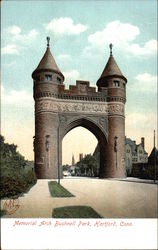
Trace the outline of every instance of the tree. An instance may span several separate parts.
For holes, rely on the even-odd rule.
[[[77,165],[80,169],[81,174],[83,174],[87,176],[98,176],[99,169],[99,165],[94,155],[88,154],[81,160],[81,161],[77,163]]]
[[[26,171],[25,170],[24,166],[25,166],[27,162],[24,157],[18,152],[17,151],[17,145],[5,143],[5,139],[1,134],[0,137],[0,143],[1,149],[0,153],[1,163],[0,168],[1,166],[1,174],[0,193],[0,197],[11,197],[15,195],[18,195],[24,192],[30,188],[31,186],[35,184],[37,180],[35,174],[32,170],[32,168]]]
[[[71,168],[70,167],[67,163],[66,165],[61,166],[63,167],[63,171],[67,171]]]

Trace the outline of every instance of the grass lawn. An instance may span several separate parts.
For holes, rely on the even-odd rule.
[[[73,195],[67,190],[62,186],[55,181],[49,181],[48,184],[50,193],[52,197],[74,197],[74,195]]]
[[[56,208],[53,210],[52,217],[55,218],[102,218],[93,208],[86,206],[65,206],[67,207],[62,207]]]

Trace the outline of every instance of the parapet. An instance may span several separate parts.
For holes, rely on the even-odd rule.
[[[89,81],[77,80],[76,83],[76,85],[71,85],[70,84],[69,89],[66,89],[64,84],[55,85],[55,84],[48,83],[42,84],[44,83],[37,84],[35,89],[34,87],[34,98],[49,97],[51,97],[61,99],[71,99],[75,100],[94,101],[103,101],[103,102],[107,101],[107,97],[105,93],[106,92],[100,92],[96,91],[96,87],[90,87],[90,83]]]
[[[77,80],[76,83],[76,85],[71,85],[70,84],[69,89],[65,89],[65,85],[60,85],[58,86],[59,94],[67,94],[84,95],[89,95],[93,94],[92,95],[97,93],[95,87],[90,87],[90,83],[89,81],[85,81]]]

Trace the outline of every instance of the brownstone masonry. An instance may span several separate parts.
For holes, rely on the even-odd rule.
[[[101,76],[96,83],[98,90],[94,87],[91,87],[89,81],[76,81],[76,85],[70,85],[69,89],[65,89],[64,81],[64,77],[57,65],[51,53],[49,45],[49,40],[47,37],[47,48],[45,53],[38,66],[35,70],[32,75],[34,82],[35,117],[35,134],[34,141],[35,169],[38,179],[45,179],[62,178],[62,139],[69,131],[78,126],[82,126],[86,128],[94,134],[98,140],[100,151],[100,178],[115,177],[125,177],[125,124],[124,107],[126,99],[126,86],[127,80],[123,75],[118,67],[112,54],[112,45],[110,45],[110,56]]]

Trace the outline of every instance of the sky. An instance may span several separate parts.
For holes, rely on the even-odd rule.
[[[153,145],[153,130],[157,128],[157,32],[157,0],[135,0],[73,1],[25,1],[21,0],[15,1],[3,0],[1,6],[1,95],[2,99],[1,104],[2,109],[1,112],[2,126],[1,131],[7,142],[16,144],[20,153],[24,155],[26,159],[33,160],[34,112],[33,85],[31,74],[38,64],[46,50],[46,36],[51,36],[50,44],[52,53],[61,71],[65,77],[65,84],[68,89],[68,85],[75,85],[76,80],[89,80],[92,86],[96,86],[96,82],[100,76],[109,57],[109,44],[113,43],[113,55],[116,61],[124,75],[128,79],[127,88],[127,101],[125,106],[126,110],[126,136],[140,143],[141,137],[145,137],[145,146],[146,150],[150,155]],[[97,144],[96,137],[84,128],[78,127],[69,132],[64,138],[62,143],[63,151],[63,164],[67,163],[71,163],[73,153],[77,162],[79,153],[87,154],[93,152]]]

